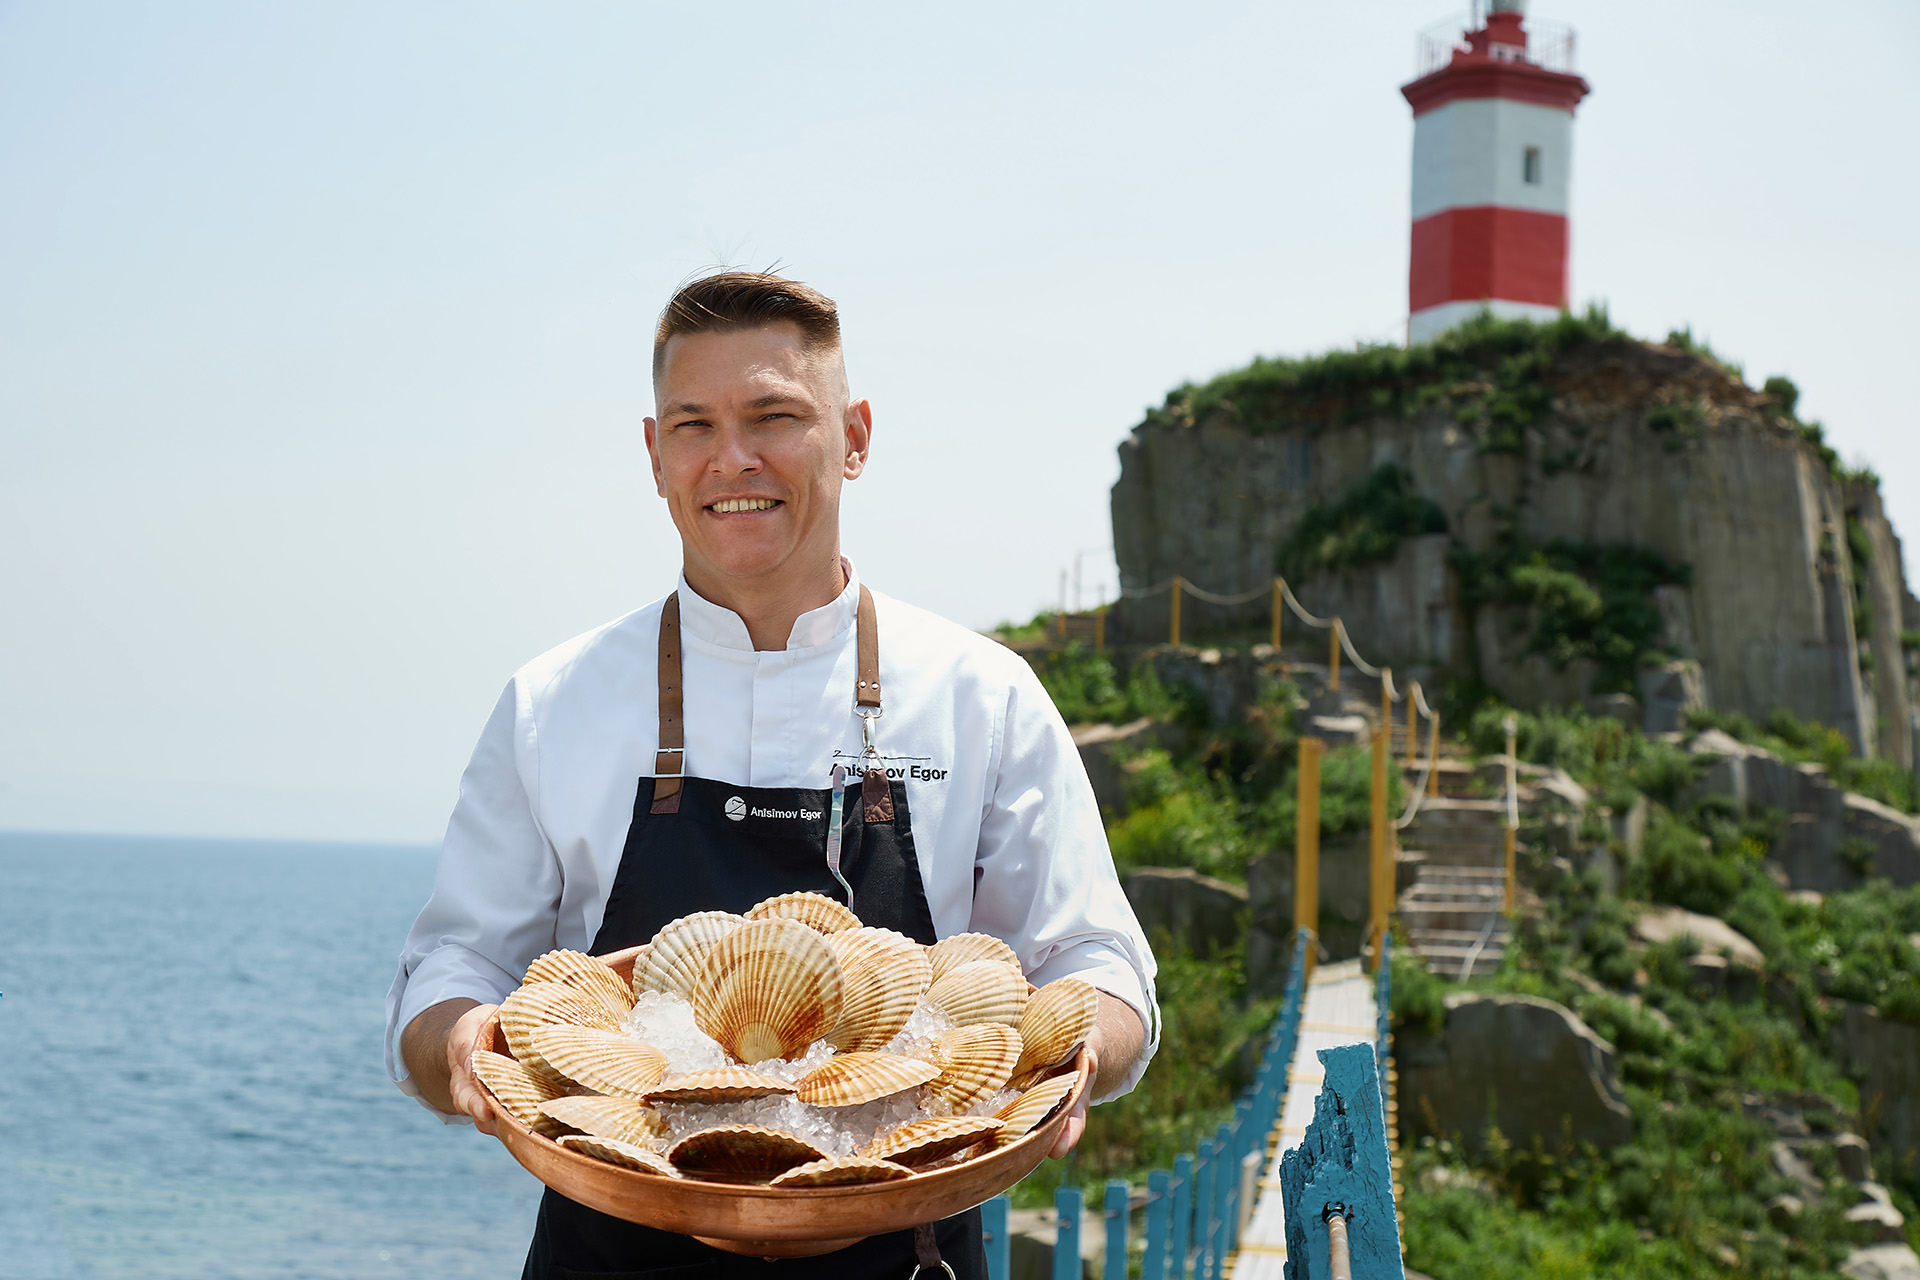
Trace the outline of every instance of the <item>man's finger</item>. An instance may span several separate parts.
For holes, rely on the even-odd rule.
[[[1073,1150],[1084,1133],[1091,1089],[1090,1081],[1088,1086],[1083,1089],[1057,1136],[1049,1154],[1051,1158],[1063,1158]]]
[[[491,1135],[496,1133],[494,1104],[484,1089],[480,1087],[476,1079],[463,1064],[454,1071],[451,1091],[457,1107],[474,1120],[475,1125],[481,1132]]]
[[[1083,1110],[1077,1110],[1070,1114],[1061,1129],[1049,1154],[1051,1158],[1062,1159],[1072,1152],[1083,1134],[1086,1122]]]

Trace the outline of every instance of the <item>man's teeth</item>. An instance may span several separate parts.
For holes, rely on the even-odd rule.
[[[712,509],[718,513],[724,514],[768,510],[778,505],[776,500],[761,498],[728,499],[711,505]]]

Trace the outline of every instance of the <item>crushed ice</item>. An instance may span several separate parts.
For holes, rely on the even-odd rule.
[[[883,1052],[930,1060],[933,1040],[938,1033],[954,1028],[955,1024],[943,1009],[927,1000],[923,995],[917,1001],[915,1009],[900,1032],[883,1048]]]
[[[744,1124],[766,1126],[804,1139],[832,1156],[847,1156],[872,1142],[880,1134],[931,1114],[920,1101],[923,1090],[917,1089],[853,1107],[823,1107],[804,1103],[789,1095],[726,1103],[659,1104],[658,1109],[666,1123],[665,1143],[669,1145],[692,1133],[721,1125]]]
[[[697,1026],[691,1004],[675,992],[642,991],[638,994],[633,1008],[622,1020],[623,1029],[661,1051],[668,1060],[667,1074],[671,1076],[726,1066],[730,1060],[722,1047]]]

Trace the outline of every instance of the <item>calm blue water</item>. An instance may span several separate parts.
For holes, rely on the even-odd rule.
[[[432,884],[431,850],[0,833],[0,1277],[40,1280],[195,1277],[518,1276],[541,1188],[496,1141],[466,1128],[448,1128],[389,1084],[379,1063],[384,998],[401,940]]]

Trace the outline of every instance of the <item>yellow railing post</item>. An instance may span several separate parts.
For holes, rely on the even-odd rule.
[[[1296,822],[1295,928],[1307,928],[1314,943],[1306,949],[1307,974],[1311,974],[1316,957],[1319,896],[1320,780],[1324,741],[1316,737],[1302,737],[1299,743],[1299,768]]]
[[[1342,625],[1341,621],[1337,616],[1333,621],[1330,630],[1331,644],[1329,666],[1330,670],[1329,689],[1337,692],[1340,687],[1340,666],[1341,652],[1340,641]]]
[[[1516,841],[1517,832],[1513,826],[1509,825],[1504,828],[1504,847],[1505,885],[1503,897],[1503,914],[1512,915],[1515,909]]]
[[[1281,647],[1284,603],[1282,592],[1282,579],[1276,576],[1273,581],[1271,596],[1272,611],[1271,626],[1271,644],[1277,654]]]
[[[1372,770],[1370,844],[1370,887],[1371,915],[1369,932],[1373,942],[1371,968],[1376,968],[1381,951],[1381,941],[1386,932],[1393,885],[1388,843],[1388,742],[1386,729],[1382,726],[1374,735],[1372,749]]]
[[[1387,735],[1389,756],[1391,753],[1391,736],[1393,729],[1393,716],[1391,691],[1392,687],[1392,673],[1390,667],[1382,667],[1380,678],[1381,708],[1381,725]]]
[[[1517,793],[1517,727],[1515,718],[1510,714],[1505,720],[1506,740],[1507,807],[1504,846],[1505,884],[1503,899],[1503,911],[1510,916],[1514,911],[1516,896]]]
[[[1181,640],[1181,606],[1183,591],[1183,578],[1177,574],[1172,577],[1170,593],[1170,646],[1179,647]]]
[[[1413,682],[1409,687],[1406,698],[1407,706],[1405,721],[1406,755],[1405,766],[1410,771],[1418,766],[1418,708],[1419,702],[1414,695],[1419,689],[1418,682]]]
[[[1105,637],[1107,606],[1101,606],[1095,613],[1095,628],[1096,652],[1104,651],[1105,643]]]
[[[1439,788],[1438,753],[1440,724],[1438,711],[1434,711],[1430,720],[1428,753],[1429,765],[1427,784],[1427,798],[1438,798],[1440,792]]]

